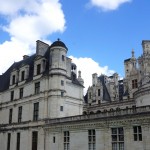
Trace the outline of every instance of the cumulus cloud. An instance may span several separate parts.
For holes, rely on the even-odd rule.
[[[131,0],[90,0],[91,5],[94,6],[98,7],[99,8],[104,11],[114,10],[118,8],[121,4],[128,2],[131,2]]]
[[[1,22],[1,29],[9,35],[10,39],[0,44],[0,53],[1,51],[0,59],[0,63],[1,65],[0,70],[0,74],[5,71],[6,67],[8,68],[13,62],[13,61],[17,61],[21,59],[22,55],[27,54],[31,54],[33,49],[35,53],[35,41],[39,39],[39,40],[48,41],[47,37],[53,33],[58,32],[64,32],[65,28],[65,17],[60,3],[59,0],[20,0],[22,1],[14,0],[6,0],[1,3],[0,8],[0,15],[4,20],[5,18],[5,22]],[[47,42],[50,43],[50,41]]]
[[[94,60],[90,58],[88,58],[84,57],[86,58],[79,57],[81,58],[77,58],[73,56],[68,56],[73,60],[71,61],[77,65],[78,72],[80,70],[81,72],[81,76],[84,80],[84,84],[85,88],[84,90],[84,94],[86,93],[87,89],[91,84],[92,86],[92,75],[93,73],[97,73],[99,75],[104,74],[109,76],[113,74],[115,71],[109,69],[108,66],[101,67],[99,64],[100,63],[95,62]]]

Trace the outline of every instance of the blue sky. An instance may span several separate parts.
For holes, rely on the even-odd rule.
[[[91,84],[91,74],[96,72],[100,75],[102,73],[110,75],[111,73],[116,72],[123,78],[124,74],[123,61],[131,56],[132,47],[135,51],[136,58],[142,54],[142,48],[141,44],[142,40],[150,40],[150,29],[149,31],[150,23],[149,17],[150,11],[149,7],[150,5],[150,0],[139,1],[141,0],[69,0],[31,0],[22,0],[21,2],[16,0],[6,0],[1,2],[0,11],[0,53],[1,51],[0,62],[1,66],[0,70],[0,74],[6,71],[13,62],[21,60],[23,55],[26,54],[30,55],[35,53],[35,43],[38,39],[49,43],[53,42],[59,38],[65,43],[68,48],[68,56],[78,65],[78,69],[81,70],[84,78],[86,87]]]

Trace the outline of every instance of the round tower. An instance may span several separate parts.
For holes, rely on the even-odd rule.
[[[52,44],[50,47],[50,73],[58,73],[67,75],[66,74],[66,57],[68,49],[64,43],[58,39],[58,40],[53,43]]]

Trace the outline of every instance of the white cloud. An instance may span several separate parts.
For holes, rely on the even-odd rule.
[[[92,75],[93,73],[97,73],[99,75],[104,74],[109,76],[113,74],[115,71],[109,69],[108,66],[101,67],[99,64],[92,59],[90,58],[85,58],[87,57],[83,58],[77,58],[73,56],[68,56],[73,60],[71,61],[77,65],[77,70],[79,71],[80,69],[81,73],[81,76],[84,80],[84,87],[85,85],[84,93],[86,93],[87,89],[91,84],[92,86]]]
[[[113,10],[117,9],[120,5],[127,2],[131,2],[131,0],[90,0],[90,4],[91,2],[92,6],[95,6],[99,8],[104,11]]]
[[[4,16],[3,19],[7,19],[5,23],[1,22],[1,29],[9,34],[10,38],[9,40],[5,42],[0,44],[0,53],[1,51],[0,59],[0,63],[1,65],[0,70],[0,74],[6,70],[13,62],[14,60],[17,61],[22,57],[22,55],[33,53],[32,51],[35,46],[35,44],[36,40],[40,40],[47,41],[47,37],[53,33],[58,32],[63,32],[65,29],[65,19],[63,11],[60,3],[59,0],[19,0],[21,1],[15,0],[6,0],[1,2],[0,9],[0,16]],[[50,43],[50,41],[47,42]],[[34,51],[35,53],[35,48]],[[5,57],[5,62],[4,60]]]

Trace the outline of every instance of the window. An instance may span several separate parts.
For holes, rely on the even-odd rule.
[[[89,94],[89,99],[91,99],[91,91]]]
[[[14,91],[11,91],[11,101],[14,100]]]
[[[19,124],[22,120],[22,106],[18,107],[18,122]]]
[[[133,129],[134,141],[142,141],[142,130],[141,126],[134,126]]]
[[[23,88],[20,88],[19,98],[22,99],[23,97]]]
[[[70,135],[69,131],[64,131],[64,150],[70,150]]]
[[[133,79],[135,80],[132,80],[132,89],[134,89],[138,87],[137,83],[137,79]]]
[[[12,78],[12,85],[15,84],[15,75],[13,75]]]
[[[55,136],[53,136],[53,143],[55,143]]]
[[[41,72],[41,64],[38,64],[37,67],[37,74],[38,76]]]
[[[88,146],[89,148],[87,149],[92,150],[96,150],[96,139],[95,130],[88,130]]]
[[[35,83],[35,94],[39,94],[40,92],[40,82],[36,82],[38,83]]]
[[[12,117],[13,109],[10,109],[9,112],[9,124],[13,123],[12,122]]]
[[[39,110],[39,102],[35,103],[34,102],[34,107],[33,116],[33,120],[36,121],[38,120]]]
[[[64,82],[65,81],[61,80],[61,86],[64,86]]]
[[[62,61],[65,61],[65,57],[66,56],[62,55]]]
[[[98,89],[98,96],[100,96],[100,89]]]
[[[124,150],[124,132],[123,127],[118,127],[120,128],[113,128],[111,129],[112,135],[112,150]]]
[[[25,71],[22,71],[21,74],[21,80],[22,82],[25,78]]]
[[[7,146],[7,150],[10,150],[10,145],[11,137],[11,133],[8,133]]]
[[[65,96],[64,95],[64,92],[62,90],[61,92],[61,97]]]
[[[32,150],[37,150],[38,138],[38,132],[37,131],[33,131],[32,134]]]
[[[63,111],[63,106],[60,106],[60,111]]]
[[[16,150],[20,150],[20,133],[17,133],[17,139],[16,146]]]

